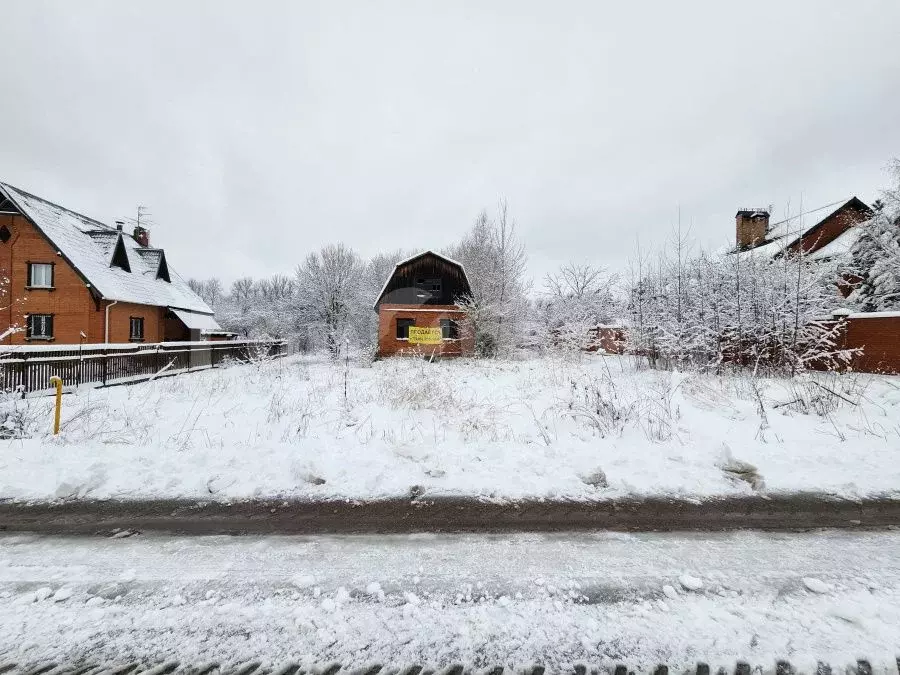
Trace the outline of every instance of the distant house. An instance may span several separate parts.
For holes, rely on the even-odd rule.
[[[6,184],[0,182],[0,274],[6,281],[0,288],[1,321],[7,326],[21,328],[3,340],[4,345],[53,342],[62,344],[148,342],[207,339],[226,334],[216,322],[211,309],[170,266],[163,249],[150,247],[148,230],[136,227],[131,234],[125,232],[122,223],[112,227]]]
[[[846,254],[852,248],[858,234],[855,226],[869,219],[873,213],[871,208],[854,196],[850,198],[807,211],[785,220],[770,225],[770,215],[767,209],[742,209],[736,213],[736,251],[750,251],[774,257],[787,254],[802,254],[819,260]]]
[[[869,219],[874,213],[870,207],[854,196],[849,199],[836,202],[804,212],[793,217],[771,224],[768,209],[741,209],[736,214],[736,244],[733,253],[760,255],[775,258],[786,255],[801,255],[810,260],[843,262],[847,260],[860,232],[857,226]],[[859,277],[848,272],[842,272],[836,283],[843,296],[848,295],[859,281]]]
[[[474,347],[474,338],[463,327],[464,313],[457,300],[471,293],[468,280],[461,264],[431,251],[427,251],[397,263],[373,305],[379,319],[378,336],[378,356],[387,356],[398,354],[421,354],[441,356],[458,356],[470,354]],[[416,329],[432,329],[424,332]]]

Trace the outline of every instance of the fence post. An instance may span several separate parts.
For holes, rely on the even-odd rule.
[[[23,351],[21,366],[21,374],[22,398],[25,398],[25,393],[29,391],[28,382],[27,359],[27,353]]]
[[[105,387],[107,380],[108,362],[107,349],[104,347],[101,352],[103,358],[102,379],[102,383]]]

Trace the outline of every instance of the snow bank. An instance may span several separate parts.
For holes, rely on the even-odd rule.
[[[52,398],[5,402],[7,435],[24,433],[32,438],[0,440],[0,498],[22,500],[86,498],[184,498],[226,500],[279,496],[314,499],[372,499],[403,496],[470,495],[493,499],[544,498],[591,500],[637,495],[700,497],[788,491],[817,491],[848,497],[897,493],[900,475],[895,449],[900,445],[900,389],[895,378],[872,376],[817,376],[801,381],[760,380],[765,415],[760,414],[757,394],[746,378],[636,370],[627,358],[587,356],[580,360],[466,361],[431,363],[415,360],[387,360],[370,367],[349,367],[344,396],[344,365],[298,358],[167,378],[126,387],[81,391],[64,397],[62,434],[51,437]],[[827,395],[828,388],[858,405]],[[756,469],[751,473],[732,470],[737,466]]]

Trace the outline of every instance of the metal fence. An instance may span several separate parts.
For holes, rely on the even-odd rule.
[[[263,358],[276,358],[288,355],[287,341],[267,340],[235,340],[230,341],[178,342],[139,344],[38,345],[0,347],[0,385],[2,391],[27,393],[51,389],[50,378],[56,375],[62,379],[64,386],[76,386],[80,384],[93,384],[106,385],[145,380],[163,374],[171,374],[215,367],[227,360],[246,361]]]

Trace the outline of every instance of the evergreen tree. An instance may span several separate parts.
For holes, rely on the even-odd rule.
[[[851,303],[862,311],[880,311],[900,309],[900,160],[895,160],[892,169],[895,184],[883,193],[883,199],[876,202],[873,216],[861,225],[857,240],[852,248],[848,271],[852,276],[860,280],[850,298]]]

